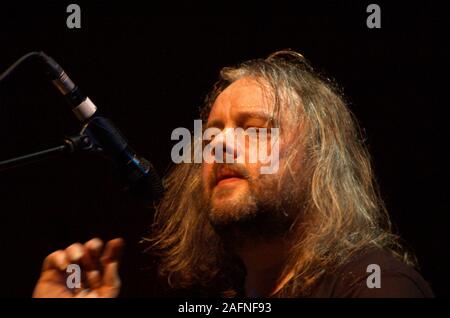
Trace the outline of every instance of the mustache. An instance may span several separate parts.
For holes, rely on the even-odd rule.
[[[213,167],[210,180],[210,187],[216,186],[217,182],[217,177],[220,171],[222,170],[226,170],[237,175],[244,179],[250,179],[250,174],[246,168],[243,164],[235,163],[216,163]]]

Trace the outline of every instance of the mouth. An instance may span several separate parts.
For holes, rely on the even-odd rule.
[[[244,176],[235,171],[228,169],[220,169],[216,174],[216,179],[215,177],[216,184],[214,185],[218,186],[230,184],[234,183],[238,181],[241,181],[245,179]]]
[[[222,179],[217,182],[217,186],[227,184],[238,181],[243,180],[242,178],[235,177],[232,177],[228,178]]]

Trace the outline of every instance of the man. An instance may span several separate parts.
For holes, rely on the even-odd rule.
[[[279,51],[264,59],[253,60],[221,70],[219,81],[206,99],[201,115],[207,129],[216,127],[219,133],[209,139],[216,161],[177,165],[166,179],[166,195],[158,206],[152,236],[148,239],[151,251],[160,257],[159,272],[169,289],[185,295],[267,297],[432,297],[432,292],[420,275],[410,266],[413,262],[390,231],[388,216],[376,189],[368,155],[351,114],[333,85],[316,74],[301,55],[292,51]],[[119,294],[118,259],[123,243],[120,239],[109,241],[103,252],[101,240],[94,239],[84,244],[76,244],[48,256],[44,262],[43,271],[34,291],[34,297],[115,297]],[[269,143],[267,152],[279,150],[278,168],[270,173],[261,173],[264,162],[248,160],[254,149],[249,138],[244,139],[243,153],[236,142],[224,142],[223,133],[237,128],[250,129],[257,132],[267,131]],[[66,286],[64,269],[71,263],[78,263],[84,272],[82,288],[70,290]],[[232,163],[216,160],[228,155],[237,160]],[[272,128],[280,129],[278,136],[271,135]],[[278,142],[275,150],[273,141]]]

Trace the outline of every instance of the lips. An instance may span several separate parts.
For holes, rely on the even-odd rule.
[[[243,175],[239,173],[238,172],[228,168],[222,168],[217,170],[215,178],[216,183],[217,184],[215,185],[228,183],[234,181],[238,181],[244,179]]]

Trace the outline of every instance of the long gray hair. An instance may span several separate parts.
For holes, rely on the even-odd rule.
[[[275,104],[274,117],[282,125],[280,114],[287,109],[298,122],[298,132],[293,132],[297,136],[280,168],[282,172],[296,174],[297,149],[304,149],[305,159],[301,172],[306,175],[305,203],[298,207],[301,211],[302,222],[291,228],[292,245],[283,275],[293,272],[293,277],[278,295],[284,297],[307,296],[322,275],[345,263],[355,253],[369,246],[376,246],[390,250],[399,257],[409,262],[410,257],[398,243],[398,237],[392,234],[387,212],[378,192],[371,167],[369,155],[363,142],[357,124],[339,92],[331,82],[316,73],[301,54],[289,50],[272,53],[268,58],[247,61],[236,66],[223,68],[220,73],[220,77],[207,97],[201,112],[202,118],[206,120],[213,104],[219,94],[234,81],[244,77],[250,77],[268,83]],[[244,272],[238,269],[242,266],[236,258],[227,254],[220,239],[211,226],[202,208],[201,166],[197,164],[181,164],[174,167],[165,179],[167,190],[166,196],[158,206],[152,236],[148,239],[152,249],[161,257],[160,274],[167,279],[171,287],[184,288],[216,286],[216,291],[231,297],[242,285]]]

